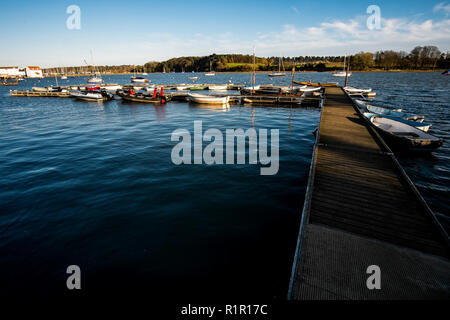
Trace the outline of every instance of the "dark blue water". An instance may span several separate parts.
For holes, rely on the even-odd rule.
[[[240,106],[220,107],[203,107],[181,102],[171,102],[164,106],[132,104],[117,100],[98,104],[67,99],[9,97],[7,86],[0,89],[0,295],[38,293],[47,296],[66,294],[66,267],[73,264],[81,266],[83,294],[95,296],[107,293],[121,295],[144,291],[154,297],[256,297],[285,299],[314,140],[312,132],[317,126],[320,114],[318,110]],[[228,128],[280,129],[280,169],[276,176],[260,176],[260,165],[173,165],[170,155],[175,142],[170,139],[173,129],[184,128],[193,133],[193,120],[203,120],[203,130],[214,127],[224,132]],[[387,104],[400,105],[409,112],[424,114],[433,125],[431,132],[448,139],[450,122],[447,109],[449,97],[449,79],[434,73],[357,73],[351,79],[352,86],[370,86],[378,92],[376,100]],[[427,157],[400,157],[401,162],[432,208],[445,223],[450,207],[448,196],[450,150],[446,142],[441,149]],[[153,83],[188,83],[190,74],[150,74]],[[227,83],[231,77],[236,84],[251,80],[249,74],[219,74],[197,82]],[[296,75],[298,80],[337,81],[328,74],[309,73]],[[18,89],[54,84],[54,79],[22,81]],[[288,84],[290,77],[273,79],[258,73],[256,82]],[[128,83],[128,76],[103,77],[109,82]],[[70,79],[61,83],[84,83],[85,79]]]

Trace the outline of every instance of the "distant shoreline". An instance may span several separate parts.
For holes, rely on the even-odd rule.
[[[436,72],[441,73],[445,71],[444,69],[440,70],[378,70],[356,71],[350,71],[353,73],[380,73],[384,72],[391,73],[425,73]],[[331,74],[339,71],[296,71],[295,74],[308,73],[327,73]],[[215,74],[248,74],[252,72],[233,71],[220,72],[219,71]],[[101,76],[116,75],[134,75],[134,73],[105,73]],[[69,77],[88,77],[94,74],[74,74],[72,75],[66,75]],[[256,71],[256,73],[261,74],[268,74],[274,71]],[[203,73],[205,72],[195,72],[197,73],[186,72],[186,75]],[[54,75],[47,75],[43,78],[52,78],[56,76]],[[160,72],[150,72],[147,74],[163,74]],[[291,71],[285,71],[286,75],[290,75]],[[176,74],[181,74],[181,72],[176,72]],[[61,75],[55,75],[59,78]],[[165,73],[168,75],[173,73]]]

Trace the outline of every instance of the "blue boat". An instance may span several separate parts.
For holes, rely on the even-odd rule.
[[[420,122],[408,120],[389,115],[384,115],[372,113],[368,113],[367,112],[363,113],[363,115],[370,120],[371,117],[376,116],[394,120],[401,122],[414,127],[425,132],[427,132],[431,126],[431,124],[429,123]]]
[[[366,103],[366,102],[361,100],[355,99],[354,101],[361,110],[362,108],[362,112],[366,112],[368,111],[375,114],[382,115],[391,116],[397,118],[402,118],[408,120],[414,121],[423,122],[425,118],[424,116],[415,115],[413,114],[409,114],[378,106],[374,106]]]

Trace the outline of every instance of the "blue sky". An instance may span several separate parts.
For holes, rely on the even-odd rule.
[[[90,62],[90,49],[94,52],[95,64],[140,64],[153,60],[159,61],[178,56],[191,55],[207,55],[213,53],[239,53],[250,54],[254,45],[258,56],[340,55],[383,49],[389,49],[410,51],[415,45],[436,45],[443,51],[450,51],[450,1],[328,1],[293,1],[289,0],[269,1],[202,1],[198,0],[182,1],[177,0],[165,1],[86,1],[82,0],[58,1],[29,1],[18,0],[1,3],[0,22],[9,31],[0,33],[2,48],[0,55],[0,66],[13,65],[23,66],[27,65],[56,66],[82,65],[84,59]],[[81,9],[81,30],[69,30],[66,26],[67,15],[66,8],[74,3]],[[381,30],[369,30],[366,25],[367,15],[366,10],[369,5],[378,5],[381,10]]]

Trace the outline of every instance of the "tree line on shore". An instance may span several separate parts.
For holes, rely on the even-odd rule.
[[[411,52],[387,50],[374,52],[361,52],[347,57],[341,56],[319,56],[275,57],[255,57],[255,66],[253,62],[253,56],[238,54],[214,54],[207,56],[194,56],[173,58],[162,62],[151,61],[141,65],[101,66],[72,67],[66,68],[66,73],[78,73],[99,71],[103,73],[140,73],[145,72],[149,73],[158,72],[205,72],[210,70],[220,72],[251,72],[254,67],[256,71],[271,71],[278,70],[280,64],[288,72],[295,66],[296,71],[330,71],[341,70],[345,60],[353,71],[372,71],[380,70],[384,71],[395,70],[441,70],[450,68],[450,52],[443,53],[435,46],[417,46]]]

